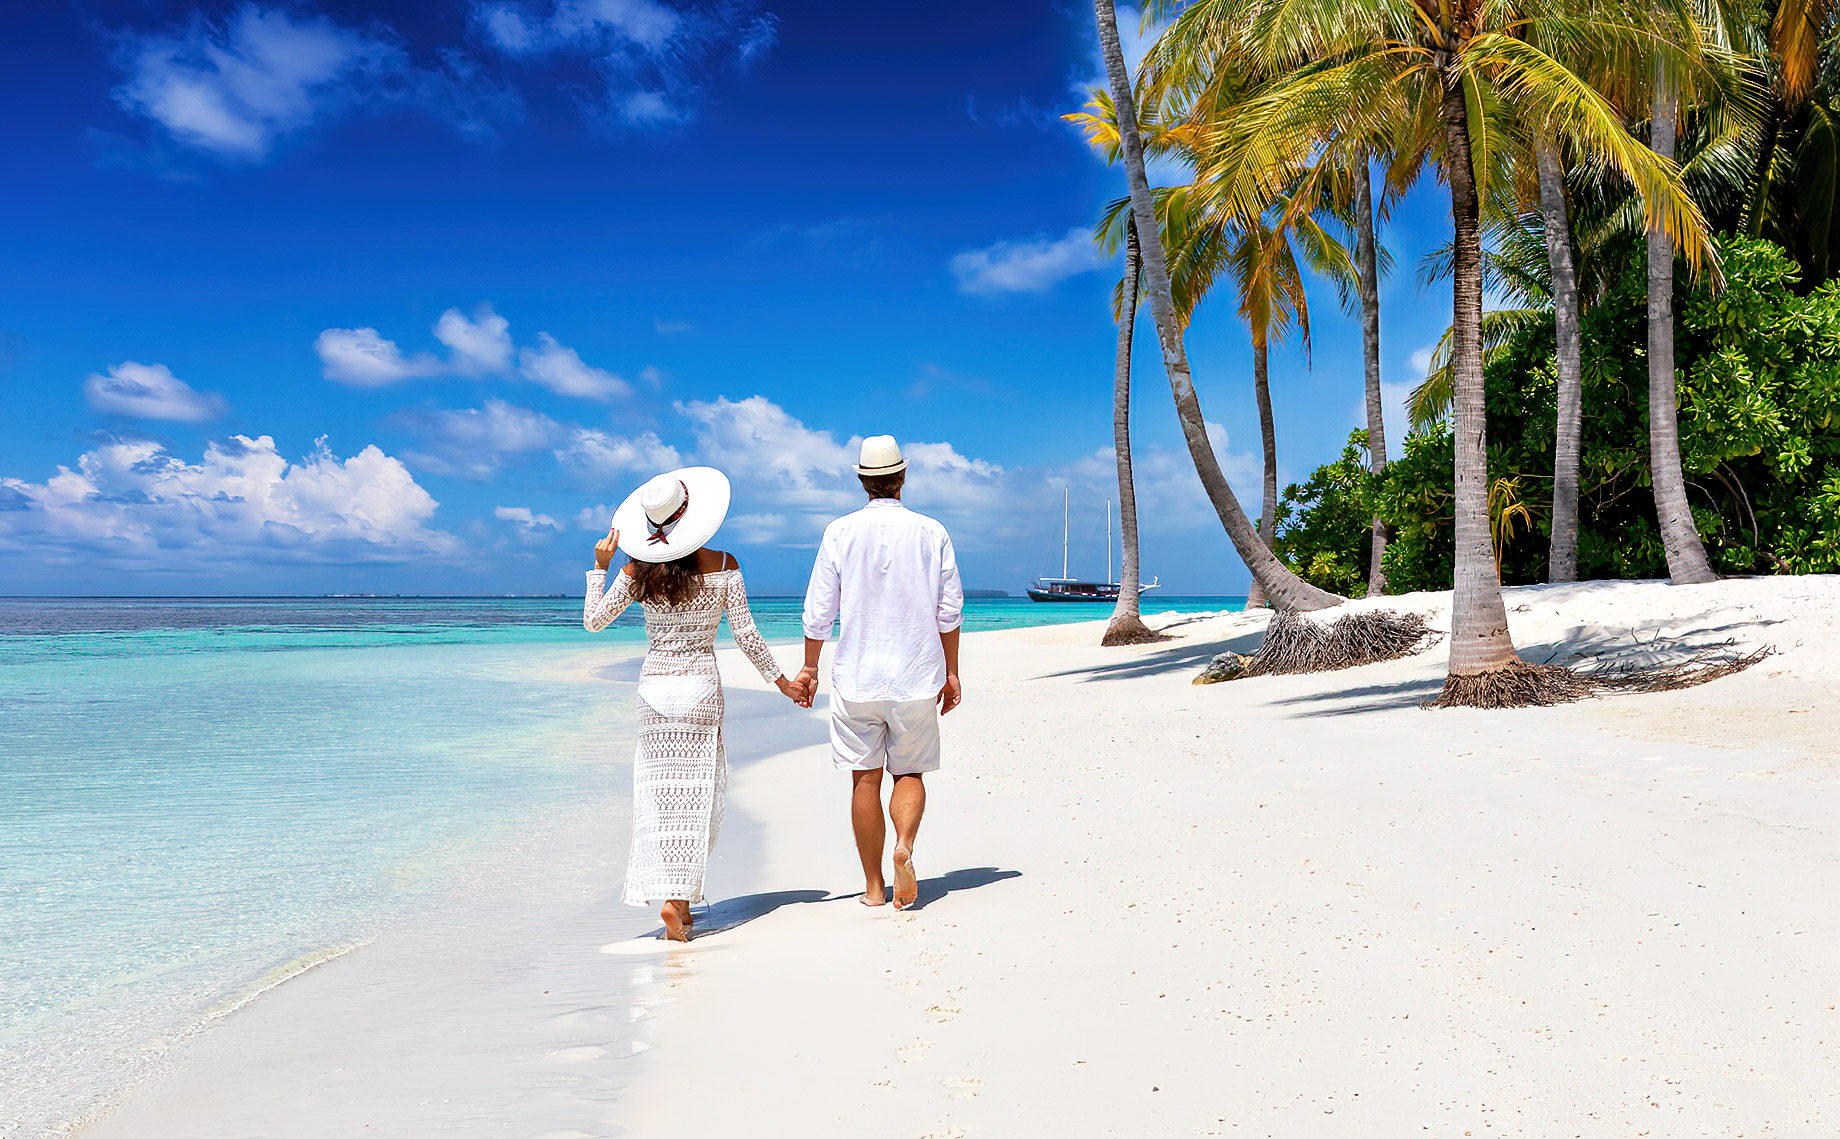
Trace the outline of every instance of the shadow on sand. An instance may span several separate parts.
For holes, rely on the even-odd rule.
[[[830,898],[827,891],[814,889],[775,891],[724,899],[695,910],[691,940],[731,930],[771,913],[784,906],[822,902]],[[665,932],[662,926],[647,936],[662,940]]]
[[[952,893],[974,889],[1008,879],[1020,877],[1022,872],[1014,870],[1000,870],[994,867],[979,867],[956,870],[933,878],[919,879],[917,901],[905,911],[912,912],[920,910]],[[859,898],[861,894],[853,894],[850,898]]]
[[[1181,671],[1197,672],[1218,653],[1229,651],[1248,656],[1256,652],[1264,637],[1264,629],[1257,629],[1229,639],[1183,644],[1142,656],[1094,666],[1047,674],[1056,677],[1085,677],[1088,681],[1139,678]]]
[[[807,889],[768,892],[723,899],[695,911],[691,940],[728,932],[788,905],[850,901],[855,902],[862,894],[832,895],[823,890]],[[949,895],[1021,876],[1021,872],[990,867],[957,869],[944,875],[920,879],[918,899],[908,912],[917,911]],[[663,940],[665,930],[660,927],[647,936]]]

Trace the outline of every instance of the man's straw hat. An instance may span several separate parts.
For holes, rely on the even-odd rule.
[[[859,475],[872,476],[888,475],[904,471],[907,464],[894,437],[889,434],[867,438],[863,441],[856,470]]]

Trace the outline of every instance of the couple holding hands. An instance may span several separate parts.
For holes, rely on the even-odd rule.
[[[660,904],[667,938],[687,942],[723,811],[726,778],[723,693],[714,653],[716,629],[726,614],[735,643],[765,678],[802,707],[813,706],[823,644],[840,629],[831,673],[830,732],[834,764],[852,776],[851,818],[865,880],[863,905],[880,906],[889,900],[883,860],[887,834],[881,795],[884,772],[894,780],[887,813],[895,828],[892,901],[897,910],[913,905],[919,892],[912,851],[925,805],[924,774],[940,767],[939,717],[959,704],[958,651],[963,592],[949,535],[937,520],[904,508],[905,460],[892,436],[866,438],[855,469],[869,500],[865,507],[828,524],[820,544],[803,606],[804,664],[794,677],[784,675],[753,623],[739,566],[732,555],[708,547],[727,512],[731,492],[725,475],[711,467],[683,468],[648,480],[615,511],[609,533],[595,548],[595,568],[588,572],[583,622],[589,632],[602,630],[634,602],[643,607],[648,644],[637,692],[639,730],[634,767],[633,834],[623,896],[628,905]],[[630,560],[607,584],[616,551]]]

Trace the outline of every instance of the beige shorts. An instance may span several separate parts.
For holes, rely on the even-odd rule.
[[[940,733],[937,706],[933,699],[898,701],[849,701],[832,694],[830,727],[834,764],[839,770],[885,770],[894,775],[917,774],[939,770],[941,759]]]

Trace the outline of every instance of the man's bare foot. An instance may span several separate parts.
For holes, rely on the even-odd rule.
[[[664,923],[666,939],[686,943],[689,939],[690,917],[687,902],[672,900],[665,903],[660,912],[660,917]]]
[[[859,900],[864,906],[878,907],[887,904],[886,884],[878,880],[866,884],[866,888]]]
[[[893,852],[893,861],[895,876],[893,903],[896,910],[905,910],[917,900],[918,888],[917,878],[912,863],[912,854],[910,850],[897,845]]]

